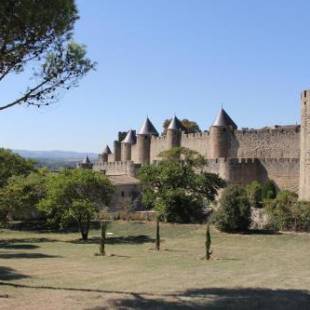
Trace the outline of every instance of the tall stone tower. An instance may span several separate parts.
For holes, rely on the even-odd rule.
[[[115,140],[113,144],[114,148],[114,161],[121,161],[121,143],[119,141]]]
[[[300,172],[299,193],[299,199],[301,200],[310,201],[310,90],[304,90],[301,94],[301,123],[300,146]]]
[[[170,149],[174,147],[179,147],[181,144],[181,139],[183,126],[180,120],[175,116],[174,117],[171,121],[167,129],[167,148]]]
[[[135,131],[131,130],[129,130],[125,138],[122,142],[121,149],[121,160],[124,161],[130,161],[131,159],[131,147],[136,141],[136,136]]]
[[[237,129],[237,125],[233,121],[224,109],[222,108],[218,114],[216,119],[210,129],[210,158],[214,159],[221,158],[225,158],[229,156],[231,133],[234,129]]]
[[[158,133],[156,129],[149,119],[150,118],[147,118],[144,123],[137,136],[137,162],[141,164],[147,164],[150,162],[150,158],[151,140],[152,136],[158,136]]]

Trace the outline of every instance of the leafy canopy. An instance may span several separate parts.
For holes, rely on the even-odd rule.
[[[162,160],[158,163],[142,167],[139,173],[143,191],[143,202],[146,207],[150,209],[154,209],[168,221],[175,222],[188,222],[201,220],[205,202],[209,202],[214,200],[219,189],[225,186],[224,181],[217,175],[205,172],[204,169],[206,162],[204,158],[196,152],[185,148],[175,148],[161,154]]]
[[[6,185],[8,181],[11,176],[23,175],[24,176],[35,170],[33,161],[24,159],[24,158],[17,154],[12,152],[12,151],[1,148],[0,149],[0,188]]]
[[[193,121],[186,119],[182,119],[181,122],[182,125],[185,133],[189,134],[190,133],[197,133],[201,132],[201,130],[198,124],[194,121]],[[163,134],[166,134],[167,130],[168,127],[172,119],[166,119],[163,124],[163,130],[164,128]]]
[[[101,208],[108,205],[111,199],[114,188],[106,176],[91,170],[81,169],[65,169],[59,173],[50,175],[47,181],[47,192],[46,196],[39,204],[40,209],[45,212],[49,218],[60,226],[63,226],[68,220],[73,219],[78,223],[83,239],[87,239],[88,232],[91,219],[95,216],[96,212]]]
[[[217,228],[222,231],[229,232],[239,232],[246,231],[249,229],[251,222],[251,206],[245,189],[237,185],[231,185],[224,190],[221,197],[219,207],[216,213],[215,220]]]
[[[30,218],[34,215],[38,216],[37,207],[40,200],[45,197],[46,191],[46,182],[48,171],[44,169],[41,169],[26,176],[22,175],[16,176],[12,176],[4,187],[0,189],[0,209],[2,215],[0,220],[3,222],[6,221],[9,214],[15,219],[26,219]]]
[[[78,13],[74,0],[1,0],[0,5],[0,82],[10,75],[24,73],[29,82],[28,87],[22,91],[22,95],[10,102],[0,104],[0,111],[21,104],[33,105],[38,106],[51,104],[57,100],[57,90],[68,89],[77,84],[80,78],[84,76],[89,70],[93,69],[95,64],[86,57],[85,46],[73,42],[73,26],[78,17]]]

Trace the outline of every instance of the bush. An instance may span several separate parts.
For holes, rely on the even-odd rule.
[[[277,195],[277,188],[275,184],[272,180],[270,180],[268,181],[262,185],[262,200],[264,200],[275,199]]]
[[[263,204],[262,202],[263,200],[262,193],[263,195],[263,188],[262,184],[256,181],[253,181],[245,187],[250,204],[252,208],[261,208]]]
[[[251,222],[251,207],[245,189],[237,185],[233,185],[228,187],[224,190],[221,198],[219,207],[215,215],[215,224],[218,229],[225,232],[239,232],[246,231],[249,229]]]
[[[204,219],[204,209],[203,202],[198,199],[194,199],[183,192],[175,190],[177,191],[172,191],[168,192],[164,200],[165,206],[165,212],[163,215],[165,221],[173,223],[193,223],[202,222]]]
[[[310,203],[306,202],[297,202],[298,198],[297,194],[287,191],[283,191],[278,193],[277,197],[273,200],[269,201],[266,205],[266,211],[270,221],[271,228],[276,230],[289,231],[310,231]]]

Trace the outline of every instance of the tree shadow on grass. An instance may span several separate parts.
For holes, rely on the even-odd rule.
[[[39,246],[31,244],[18,244],[7,242],[3,242],[5,243],[0,242],[0,249],[12,249],[21,250],[25,250],[29,249],[29,250],[38,248]]]
[[[14,269],[9,267],[4,266],[0,266],[0,280],[2,281],[17,280],[25,278],[26,278],[30,277],[19,273]]]
[[[138,235],[134,236],[116,237],[108,237],[106,240],[106,244],[136,244],[151,243],[155,242],[155,239],[148,237],[150,236],[144,235]],[[100,240],[102,240],[98,237],[94,237],[92,238],[91,238],[86,241],[81,240],[81,239],[70,241],[69,240],[70,243],[81,244],[100,244]]]
[[[45,238],[43,237],[41,238],[15,238],[5,239],[0,239],[0,247],[3,245],[8,244],[19,243],[17,244],[26,243],[35,243],[52,242],[62,242],[59,240],[49,238]],[[0,237],[1,238],[1,234]]]
[[[249,235],[282,235],[282,233],[278,231],[265,229],[251,229],[245,232],[244,233],[244,234]]]
[[[0,259],[33,259],[52,258],[58,258],[62,256],[49,255],[40,253],[39,253],[0,253]]]
[[[182,293],[169,296],[165,295],[161,297],[155,297],[138,294],[131,294],[128,298],[122,299],[110,300],[109,305],[118,309],[146,309],[150,310],[155,309],[195,309],[222,310],[226,309],[235,310],[261,310],[265,309],[280,310],[304,310],[309,309],[310,301],[310,295],[309,291],[297,290],[279,290],[248,288],[233,289],[225,288],[211,288],[207,289],[188,290]],[[102,307],[98,307],[90,309],[93,310],[105,309]]]

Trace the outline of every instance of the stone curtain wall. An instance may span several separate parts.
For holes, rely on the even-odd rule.
[[[285,128],[252,130],[242,131],[235,131],[233,140],[231,144],[230,157],[237,158],[277,158],[275,159],[284,158],[300,158],[300,130],[299,126],[295,126],[289,129]]]
[[[280,189],[284,190],[289,190],[298,193],[299,186],[300,164],[299,159],[266,159],[264,160],[260,160],[262,171],[266,171],[269,179],[273,180]]]
[[[202,155],[208,158],[208,152],[210,149],[210,137],[209,132],[203,132],[205,133],[186,134],[182,134],[181,143],[181,147],[185,147],[198,152]]]
[[[208,165],[206,169],[208,172],[217,174],[230,183],[244,185],[256,180],[263,183],[269,179],[274,181],[278,188],[282,190],[288,190],[296,192],[298,191],[299,170],[299,159],[262,159],[264,160],[256,159],[226,159],[222,158],[220,159],[208,160]]]

